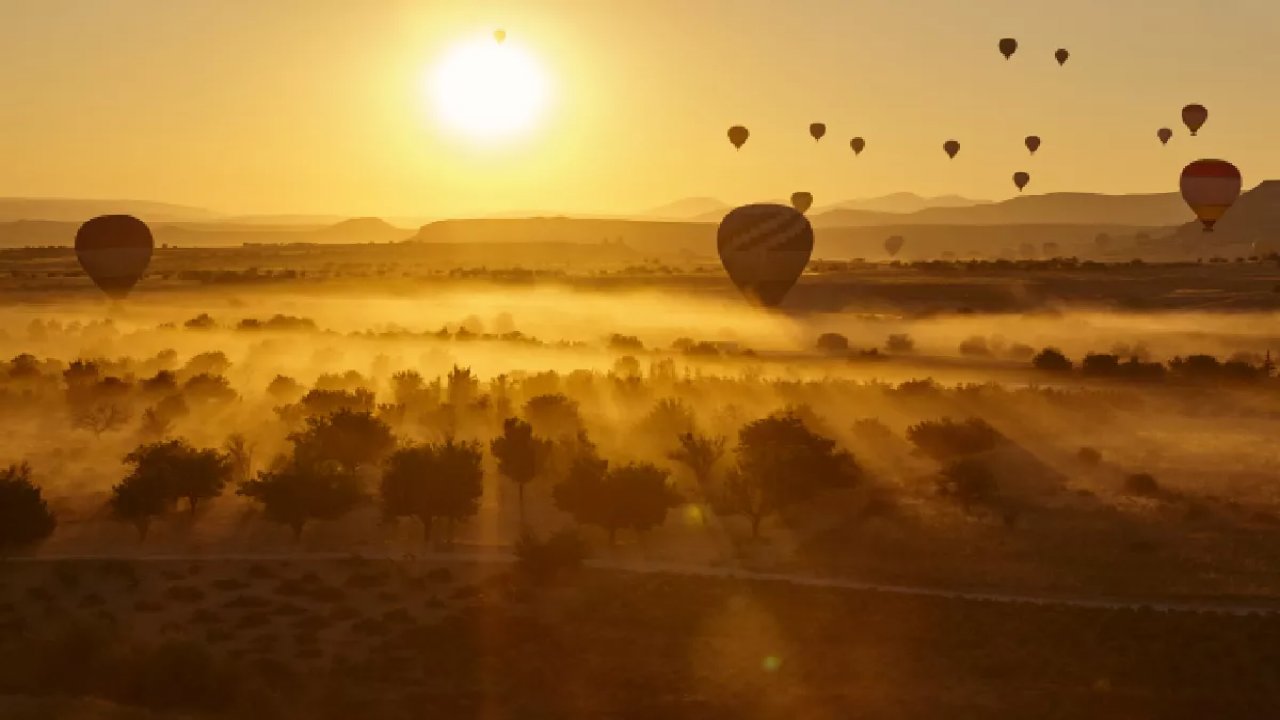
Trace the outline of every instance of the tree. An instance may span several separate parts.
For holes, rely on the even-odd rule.
[[[609,469],[608,462],[585,451],[576,459],[568,477],[554,489],[554,495],[557,506],[574,517],[577,522],[601,527],[607,532],[610,545],[615,543],[617,529],[629,529],[642,532],[663,523],[668,510],[681,502],[679,495],[667,483],[669,472],[649,463],[633,463]]]
[[[482,450],[480,442],[458,442],[451,439],[439,444],[411,446],[399,449],[388,458],[382,479],[380,491],[384,514],[388,517],[417,517],[423,526],[425,542],[430,542],[435,520],[442,519],[448,524],[451,537],[453,523],[476,514],[483,487]]]
[[[668,459],[688,467],[705,499],[710,494],[712,475],[716,464],[724,454],[726,439],[722,436],[712,436],[689,432],[677,435],[679,446],[668,454]]]
[[[308,465],[326,461],[335,461],[347,472],[354,472],[361,466],[378,462],[392,450],[395,444],[395,438],[389,426],[370,412],[341,409],[327,415],[307,418],[305,430],[288,435],[294,445],[294,456],[302,463]]]
[[[945,461],[954,458],[988,451],[994,448],[1005,440],[1004,436],[982,418],[971,418],[959,423],[947,418],[935,421],[924,421],[908,428],[906,436],[921,452],[938,461]]]
[[[72,418],[73,426],[78,429],[86,430],[94,433],[95,437],[99,437],[104,433],[116,430],[124,426],[129,419],[129,413],[124,407],[112,402],[102,402],[93,404],[76,411]]]
[[[749,423],[739,431],[736,466],[727,479],[723,490],[715,499],[722,512],[747,515],[751,522],[752,537],[757,538],[763,518],[794,504],[808,500],[821,490],[851,485],[861,478],[862,470],[850,453],[836,449],[834,441],[810,430],[798,416],[791,412],[783,412]]]
[[[19,464],[12,464],[0,471],[0,558],[18,549],[34,545],[48,538],[56,528],[56,518],[49,509],[40,490],[31,479],[31,468],[26,462]]]
[[[136,473],[132,473],[120,483],[114,486],[108,504],[112,516],[118,520],[132,524],[138,532],[140,540],[145,540],[152,522],[156,518],[172,509],[175,503],[174,497],[164,478],[151,474],[140,475]]]
[[[1045,348],[1033,358],[1032,362],[1034,367],[1038,370],[1049,372],[1069,372],[1073,366],[1072,362],[1060,351],[1054,348]]]
[[[817,349],[826,352],[844,352],[849,350],[849,342],[846,336],[839,333],[823,333],[817,338],[816,345]]]
[[[288,458],[271,471],[260,472],[257,477],[242,484],[236,493],[262,503],[267,519],[289,526],[296,540],[300,539],[305,525],[313,520],[336,520],[352,510],[364,499],[357,476],[339,463],[331,461],[299,462],[297,458]]]
[[[223,449],[230,464],[230,476],[232,481],[238,485],[252,478],[253,453],[255,446],[242,433],[233,433],[227,437],[223,444]]]
[[[136,482],[165,496],[171,501],[186,500],[190,513],[194,515],[201,500],[216,498],[221,494],[231,473],[231,460],[217,450],[193,448],[186,440],[177,439],[141,445],[124,457],[125,463],[133,466],[133,470],[125,480],[126,484]]]
[[[578,403],[560,393],[533,396],[524,406],[524,416],[540,437],[554,437],[564,435],[574,435],[583,428]]]
[[[547,459],[551,449],[551,442],[535,437],[531,425],[517,418],[507,418],[503,424],[503,434],[490,442],[490,450],[497,461],[499,472],[517,485],[518,491],[519,512],[521,525],[525,525],[525,486],[535,478]]]
[[[936,481],[938,493],[959,503],[966,512],[971,512],[974,506],[990,502],[996,496],[997,484],[994,474],[984,462],[975,458],[963,458],[947,464]]]

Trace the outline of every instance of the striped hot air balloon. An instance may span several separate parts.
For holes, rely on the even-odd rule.
[[[796,282],[806,266],[813,250],[814,235],[812,227],[804,215],[790,207],[776,204],[752,204],[739,207],[729,212],[720,223],[717,233],[718,252],[730,279],[750,301],[769,307],[778,306]]]
[[[152,235],[147,225],[137,218],[127,215],[107,215],[91,219],[80,227],[75,238],[76,255],[83,269],[100,289],[111,298],[118,300],[124,299],[141,278],[149,264],[154,246]]]
[[[1185,167],[1181,174],[1180,183],[1181,194],[1203,225],[1206,232],[1211,232],[1215,224],[1227,211],[1241,194],[1242,178],[1238,169],[1230,162],[1214,159],[1201,159],[1193,162]]]

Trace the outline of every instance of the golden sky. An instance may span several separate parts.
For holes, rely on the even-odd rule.
[[[793,190],[810,190],[817,205],[897,191],[1002,198],[1016,194],[1010,175],[1021,169],[1033,175],[1028,191],[1146,192],[1176,190],[1179,168],[1197,157],[1225,157],[1241,167],[1247,187],[1280,173],[1280,147],[1271,142],[1280,113],[1280,52],[1275,44],[1280,4],[1266,0],[521,0],[369,0],[0,0],[0,195],[132,198],[187,203],[229,212],[459,216],[521,210],[609,213],[637,211],[687,196],[713,196],[731,202],[786,198]],[[487,39],[496,27],[507,30],[510,43],[538,59],[550,83],[548,107],[535,127],[509,143],[481,144],[442,124],[426,90],[432,69],[453,45]],[[1179,121],[1180,107],[1196,101],[1212,113],[1200,137],[1191,139]],[[725,130],[737,122],[749,126],[753,137],[739,153],[727,142]],[[1018,37],[1022,47],[1009,63],[995,49],[1000,36]],[[830,134],[817,145],[806,134],[812,121],[827,122]],[[963,143],[956,161],[948,161],[940,146],[951,137]],[[847,143],[855,134],[867,138],[867,150],[856,160]],[[1028,133],[1045,140],[1034,158],[1021,145]],[[1177,131],[1168,148],[1154,138],[1161,125]],[[1059,46],[1073,53],[1063,69],[1051,57]]]

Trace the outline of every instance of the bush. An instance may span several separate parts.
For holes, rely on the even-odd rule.
[[[9,466],[0,471],[0,557],[16,550],[36,544],[46,539],[54,532],[57,523],[53,513],[49,510],[40,490],[31,480],[31,470],[29,465],[24,463]]]
[[[823,333],[817,339],[816,346],[818,350],[825,352],[846,352],[849,348],[849,342],[846,336],[838,333]]]
[[[937,481],[938,494],[959,503],[967,512],[971,512],[976,506],[988,504],[995,499],[998,487],[994,474],[984,462],[974,458],[964,458],[950,463],[944,468]]]
[[[1069,372],[1073,367],[1072,362],[1059,350],[1052,348],[1045,348],[1033,358],[1032,362],[1034,367],[1038,370],[1049,372]]]
[[[571,572],[580,568],[586,556],[586,547],[577,533],[571,530],[562,530],[552,535],[545,541],[539,540],[533,533],[526,530],[516,543],[517,569],[532,581],[539,584],[552,581],[563,574]]]
[[[1135,473],[1127,476],[1124,481],[1123,487],[1126,494],[1138,497],[1153,498],[1159,497],[1162,493],[1159,483],[1150,473]]]
[[[907,429],[907,439],[924,453],[935,460],[942,461],[988,451],[1005,441],[1004,437],[987,422],[979,418],[971,418],[961,423],[954,422],[949,417],[938,421],[928,421],[922,422]]]

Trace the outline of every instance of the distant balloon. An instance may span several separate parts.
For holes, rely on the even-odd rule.
[[[1199,130],[1205,123],[1208,117],[1208,111],[1203,105],[1195,104],[1184,106],[1182,113],[1182,118],[1184,123],[1191,132],[1191,136],[1196,136]]]
[[[1041,139],[1037,136],[1032,135],[1025,138],[1024,143],[1030,153],[1034,155],[1041,145]]]
[[[816,141],[820,141],[825,136],[827,129],[825,123],[812,123],[809,127],[809,133]]]
[[[1227,211],[1241,194],[1242,178],[1238,169],[1232,164],[1226,161],[1213,159],[1203,159],[1193,162],[1185,167],[1181,174],[1180,187],[1183,198],[1195,213],[1203,225],[1206,232],[1211,232],[1215,224]]]
[[[960,150],[960,142],[953,140],[947,140],[943,146],[944,150],[950,158],[954,159],[954,158]]]
[[[1058,49],[1055,53],[1055,57],[1060,66],[1065,65],[1070,56],[1069,50],[1063,49]]]
[[[855,137],[850,142],[850,146],[857,156],[865,149],[866,141],[861,137]]]
[[[1018,49],[1018,43],[1016,39],[1012,38],[1004,38],[999,41],[999,50],[1007,61]]]
[[[1166,145],[1173,136],[1173,131],[1168,128],[1162,128],[1158,130],[1157,135],[1162,144]]]
[[[746,127],[740,126],[734,126],[728,129],[728,138],[735,148],[740,149],[747,141],[750,135],[749,131]]]
[[[812,193],[800,191],[802,192],[796,192],[791,195],[791,202],[793,207],[800,213],[805,213],[812,206],[813,200]]]
[[[154,246],[152,234],[145,223],[129,215],[108,215],[94,218],[84,223],[76,233],[75,246],[77,258],[85,272],[106,295],[117,300],[125,298],[143,275],[150,261]]]
[[[886,239],[884,243],[884,248],[891,257],[896,256],[903,246],[905,241],[904,237],[899,235],[894,235]]]
[[[1030,181],[1030,175],[1025,172],[1016,172],[1013,176],[1013,180],[1020,192],[1025,188]]]
[[[729,212],[720,223],[717,233],[717,244],[720,257],[729,277],[744,295],[753,302],[770,307],[780,304],[806,267],[813,249],[813,230],[808,220],[793,208],[775,204],[753,204],[739,207]]]
[[[506,38],[506,34],[505,30],[499,29],[494,31],[494,37],[496,42],[500,44],[504,42]]]

